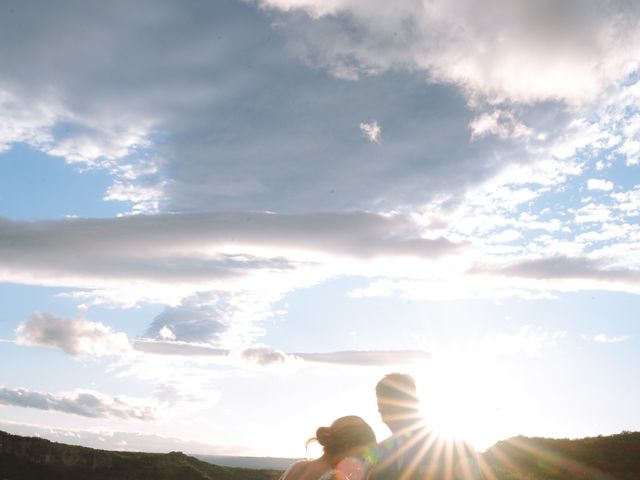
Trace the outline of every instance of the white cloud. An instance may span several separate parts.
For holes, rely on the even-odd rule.
[[[92,119],[82,118],[75,114],[56,97],[45,89],[32,96],[24,96],[0,81],[0,152],[10,149],[13,144],[22,143],[53,156],[63,157],[67,163],[78,164],[82,169],[97,168],[109,169],[115,177],[132,178],[151,173],[147,168],[145,172],[137,165],[148,161],[136,159],[126,159],[139,149],[149,146],[147,138],[149,131],[139,125],[124,126],[101,124],[98,128],[94,128]],[[65,130],[66,134],[59,134],[56,130]]]
[[[507,229],[490,237],[489,241],[493,243],[505,243],[514,241],[519,239],[523,236],[519,231],[511,229]]]
[[[154,407],[141,405],[132,404],[130,400],[117,397],[113,398],[91,391],[80,391],[57,394],[36,392],[24,389],[12,389],[5,387],[0,387],[0,404],[14,406],[54,411],[94,418],[117,418],[125,420],[151,421],[155,419]]]
[[[327,363],[357,365],[389,365],[410,363],[430,358],[430,353],[415,350],[383,351],[376,350],[364,351],[351,350],[336,352],[310,353],[286,353],[264,345],[254,345],[233,350],[218,347],[219,342],[198,342],[197,340],[212,340],[211,330],[219,334],[228,334],[227,330],[234,327],[220,322],[220,315],[216,312],[203,315],[196,324],[191,320],[194,312],[182,308],[160,315],[148,329],[152,334],[162,325],[157,335],[157,339],[147,337],[139,338],[130,344],[125,333],[116,333],[104,325],[79,319],[73,320],[60,319],[50,314],[36,313],[29,322],[23,322],[18,328],[18,337],[16,343],[20,345],[58,348],[73,356],[86,355],[99,356],[127,356],[129,362],[146,361],[131,355],[134,351],[144,354],[189,357],[208,357],[217,358],[229,364],[235,364],[236,358],[263,366],[267,366],[302,361],[316,363]],[[180,332],[178,341],[173,330],[163,323],[172,319],[172,327]],[[207,303],[202,306],[207,309],[212,309],[215,305]]]
[[[81,318],[69,319],[63,319],[46,312],[33,313],[30,320],[19,324],[17,330],[17,343],[21,345],[33,345],[58,348],[73,356],[89,356],[122,355],[132,351],[126,334],[115,332],[109,327],[97,322],[91,322]]]
[[[15,94],[5,90],[0,86],[0,152],[8,150],[11,144],[17,142],[24,142],[36,146],[46,145],[53,139],[50,130],[57,120],[56,108],[51,105],[50,101],[33,101],[28,103],[20,101]]]
[[[153,319],[146,332],[146,337],[167,340],[169,333],[174,340],[186,342],[209,342],[215,345],[233,348],[252,343],[254,339],[265,332],[256,325],[261,321],[272,316],[271,305],[278,300],[289,287],[280,287],[280,290],[264,288],[260,292],[258,288],[246,290],[201,292],[186,298],[178,306],[166,307],[164,311]]]
[[[99,131],[79,134],[53,142],[44,150],[50,155],[62,157],[68,162],[83,164],[89,167],[99,167],[108,168],[116,165],[116,161],[130,155],[138,148],[148,146],[147,136],[149,132],[145,129],[140,129],[133,126],[122,132],[119,128],[114,131]]]
[[[561,99],[574,102],[592,98],[608,85],[627,74],[636,61],[634,53],[639,41],[636,29],[626,19],[638,17],[637,7],[613,1],[605,6],[598,2],[565,2],[560,9],[557,2],[507,2],[496,0],[479,4],[470,0],[419,2],[409,0],[396,2],[344,0],[328,2],[317,0],[261,0],[261,6],[284,10],[303,9],[320,25],[292,28],[295,41],[299,42],[298,51],[334,73],[347,71],[351,77],[375,74],[392,68],[416,68],[425,70],[434,80],[457,83],[472,93],[480,93],[494,100],[506,98],[525,102],[548,99]]]
[[[629,139],[628,138],[618,150],[626,156],[626,162],[627,166],[632,166],[640,164],[640,141]]]
[[[636,263],[630,261],[628,245],[592,258],[581,256],[588,244],[612,238],[613,230],[594,237],[595,228],[568,239],[559,219],[540,220],[536,215],[522,213],[516,218],[510,218],[515,207],[536,198],[540,191],[527,188],[497,188],[448,215],[449,223],[430,232],[418,216],[355,213],[290,215],[258,214],[143,215],[113,219],[69,219],[45,222],[0,221],[4,237],[14,239],[0,244],[0,272],[7,281],[83,288],[82,292],[70,293],[76,300],[90,303],[111,302],[127,307],[142,302],[163,302],[168,309],[153,321],[147,335],[159,338],[170,329],[176,340],[192,342],[207,341],[228,348],[251,345],[264,331],[259,323],[272,315],[271,306],[289,291],[346,273],[371,278],[388,278],[390,287],[385,291],[411,298],[501,298],[512,295],[536,298],[555,289],[603,288],[638,291]],[[609,206],[599,210],[590,204],[576,213],[600,224],[612,215]],[[540,229],[559,236],[538,237],[532,244],[515,243],[527,229]],[[356,295],[373,295],[385,282],[376,282]],[[487,264],[470,270],[480,254]],[[631,229],[625,235],[631,240]]]
[[[495,110],[490,113],[484,113],[473,119],[469,126],[472,135],[472,139],[477,139],[489,135],[495,135],[503,139],[511,137],[517,138],[530,136],[533,132],[530,128],[526,127],[522,122],[518,121],[512,113],[504,110]]]
[[[586,245],[575,241],[572,239],[563,239],[553,238],[543,241],[544,248],[538,251],[538,255],[544,255],[544,258],[549,259],[553,259],[559,257],[563,257],[570,258],[579,257],[584,254]]]
[[[609,205],[590,203],[575,211],[575,221],[578,223],[603,223],[609,221],[612,216],[612,209]]]
[[[625,192],[620,192],[614,193],[610,196],[617,202],[615,207],[627,216],[636,216],[640,214],[640,187],[637,186],[632,189]]]
[[[368,366],[407,364],[424,362],[431,359],[431,353],[420,350],[400,350],[380,351],[376,350],[368,351],[351,351],[315,353],[292,353],[292,355],[308,362]]]
[[[146,353],[157,355],[195,356],[202,356],[223,357],[229,355],[230,349],[217,348],[207,343],[187,342],[171,340],[172,341],[162,340],[157,340],[146,338],[140,338],[133,342],[132,346],[135,350]]]
[[[344,0],[329,0],[321,2],[314,0],[260,0],[259,3],[266,7],[278,8],[287,11],[298,9],[303,9],[310,13],[314,18],[337,13],[345,4]]]
[[[497,355],[515,355],[522,354],[532,357],[539,356],[544,349],[557,347],[560,341],[566,336],[566,332],[562,331],[550,332],[537,329],[530,325],[521,327],[515,334],[503,333],[499,333],[486,335],[482,340],[481,348],[490,354]]]
[[[255,347],[251,347],[242,351],[240,355],[242,359],[257,363],[259,365],[266,366],[276,364],[283,364],[288,360],[288,356],[284,353],[269,347],[261,346],[257,346]]]
[[[598,343],[620,343],[628,340],[632,337],[626,335],[616,336],[609,336],[605,334],[598,334],[593,337],[593,340]]]
[[[163,340],[176,340],[176,337],[172,330],[172,329],[165,325],[165,326],[162,327],[158,333],[158,336]]]
[[[235,351],[213,347],[209,344],[169,341],[161,341],[146,339],[138,339],[132,346],[138,351],[158,355],[169,355],[187,357],[227,357],[231,360],[238,358],[264,366],[282,364],[288,362],[301,362],[339,364],[358,366],[370,366],[407,364],[430,360],[431,353],[421,350],[348,350],[336,352],[283,352],[264,345],[257,345]]]
[[[594,152],[597,152],[604,148],[609,146],[611,139],[615,137],[607,126],[599,122],[578,117],[571,121],[561,136],[552,143],[551,152],[555,157],[562,159],[567,159],[573,157],[579,152],[584,149]]]
[[[375,119],[372,123],[360,123],[360,128],[363,133],[367,139],[371,142],[376,143],[380,143],[381,128]]]
[[[611,240],[615,240],[619,242],[623,242],[628,239],[632,231],[632,227],[627,224],[618,224],[604,223],[600,231],[595,229],[578,235],[575,238],[576,242],[588,244],[599,242],[603,242]]]
[[[162,182],[156,184],[144,185],[137,183],[124,183],[121,181],[115,181],[107,190],[103,198],[105,200],[112,200],[126,202],[130,202],[134,205],[133,210],[134,213],[154,213],[160,211],[160,202],[164,197],[163,190],[166,184]]]
[[[530,259],[519,259],[511,264],[503,265],[487,265],[474,267],[471,272],[475,274],[494,276],[504,276],[511,279],[517,286],[516,279],[521,279],[525,281],[524,285],[534,286],[536,282],[528,284],[526,280],[531,279],[544,282],[549,290],[563,290],[576,291],[582,289],[593,289],[622,290],[636,293],[640,292],[640,269],[635,262],[630,262],[628,257],[618,263],[612,263],[611,259],[582,256],[571,257],[563,255]]]
[[[609,191],[613,190],[613,183],[610,181],[602,179],[588,179],[587,184],[589,190],[594,190]]]
[[[474,299],[487,299],[501,301],[510,298],[521,298],[526,300],[555,299],[554,291],[559,289],[558,285],[536,281],[522,281],[518,279],[511,278],[507,281],[488,275],[471,276],[454,273],[450,275],[440,275],[431,279],[418,278],[398,279],[393,278],[375,281],[368,286],[351,291],[350,296],[354,298],[362,298],[386,296],[396,296],[403,299],[414,300],[447,301]]]

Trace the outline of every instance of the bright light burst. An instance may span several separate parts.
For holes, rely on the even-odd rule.
[[[416,373],[422,412],[429,428],[445,438],[456,439],[463,439],[469,442],[478,450],[484,450],[497,441],[506,437],[511,433],[506,421],[501,414],[501,404],[508,400],[508,387],[509,383],[499,368],[486,357],[459,354],[453,355],[437,356],[431,362],[421,365]]]

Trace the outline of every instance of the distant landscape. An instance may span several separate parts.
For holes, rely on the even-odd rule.
[[[39,438],[17,436],[0,431],[0,480],[7,480],[145,480],[277,480],[281,474],[281,470],[236,468],[214,465],[180,452],[173,452],[166,454],[112,451],[95,449],[58,443]]]
[[[0,480],[148,480],[276,480],[292,459],[278,458],[203,456],[195,457],[177,451],[165,454],[152,453],[109,451],[56,443],[41,438],[25,437],[0,432]],[[492,470],[495,480],[640,480],[640,432],[623,432],[615,435],[593,437],[576,440],[518,437],[498,442],[481,455],[484,464]]]
[[[231,467],[251,468],[256,469],[264,469],[285,470],[290,464],[300,459],[294,458],[268,457],[234,456],[224,456],[208,455],[194,454],[193,456],[200,460],[220,466]]]

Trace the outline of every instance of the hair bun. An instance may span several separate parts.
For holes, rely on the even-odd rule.
[[[324,447],[330,444],[331,442],[331,429],[327,427],[319,427],[316,432],[316,438],[318,442],[318,443]]]

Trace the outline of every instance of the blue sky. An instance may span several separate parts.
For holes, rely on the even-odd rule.
[[[228,0],[208,3],[124,2],[47,5],[25,2],[6,8],[0,18],[0,324],[0,429],[104,448],[290,456],[303,456],[305,439],[340,415],[361,414],[383,439],[388,432],[377,416],[373,388],[380,375],[401,369],[417,376],[426,419],[437,430],[468,436],[480,450],[513,434],[576,437],[640,429],[640,385],[632,368],[639,363],[640,251],[640,105],[638,8],[625,2],[535,2],[409,1]]]

